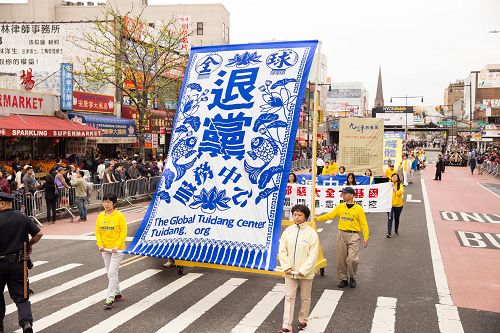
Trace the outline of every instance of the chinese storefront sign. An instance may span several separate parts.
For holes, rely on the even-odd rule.
[[[392,207],[392,183],[380,183],[380,184],[352,186],[355,191],[354,201],[363,207],[365,212],[389,212]],[[327,213],[334,209],[338,204],[342,202],[342,190],[343,186],[316,186],[316,207],[315,209],[317,213]],[[311,203],[311,185],[289,184],[287,188],[285,200],[284,209],[289,209],[297,204],[303,204],[310,207]]]
[[[182,38],[179,51],[188,52],[189,52],[190,44],[190,37],[189,37],[191,33],[190,28],[190,23],[191,19],[190,16],[180,16],[178,19],[180,27]]]
[[[32,90],[35,85],[35,81],[33,75],[32,69],[30,67],[29,69],[21,71],[20,80],[21,78],[21,84],[27,91]]]
[[[95,94],[84,92],[74,91],[72,99],[73,110],[78,111],[103,113],[110,114],[114,114],[114,97],[106,95]]]
[[[69,63],[62,63],[60,71],[60,109],[63,111],[71,111],[73,108],[73,65]]]
[[[190,58],[173,129],[170,151],[160,183],[140,228],[133,241],[127,249],[127,253],[164,257],[266,270],[275,269],[283,204],[302,99],[317,41],[227,45],[217,47],[193,47]]]

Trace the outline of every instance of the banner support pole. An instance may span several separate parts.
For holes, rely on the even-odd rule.
[[[316,189],[317,167],[317,144],[318,122],[318,87],[320,71],[321,53],[321,48],[323,42],[319,41],[316,63],[316,73],[314,85],[314,103],[313,126],[313,135],[312,158],[312,168],[311,172],[312,176],[311,190],[311,215],[313,222],[313,227],[316,229],[315,223],[313,218],[315,217],[316,195]]]

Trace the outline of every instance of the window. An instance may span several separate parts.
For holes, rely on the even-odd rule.
[[[203,22],[197,22],[197,35],[203,35]]]

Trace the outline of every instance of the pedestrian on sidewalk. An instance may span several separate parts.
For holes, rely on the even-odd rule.
[[[310,309],[312,285],[315,272],[315,266],[318,256],[319,244],[317,232],[306,222],[310,215],[310,211],[308,207],[304,205],[295,205],[292,209],[293,219],[294,225],[288,227],[283,233],[280,239],[279,248],[279,260],[285,274],[285,299],[282,329],[278,332],[292,332],[292,326],[297,288],[300,287],[301,297],[298,331],[303,331],[307,325]]]
[[[71,185],[75,187],[76,198],[75,202],[78,209],[80,218],[79,218],[78,222],[85,222],[87,219],[87,210],[86,206],[87,198],[88,183],[84,178],[84,172],[78,169],[77,174],[77,180],[71,180]]]
[[[401,183],[400,178],[398,174],[393,174],[391,179],[393,187],[392,196],[392,207],[391,211],[387,213],[388,217],[388,226],[386,238],[391,238],[392,232],[393,219],[395,223],[394,225],[395,235],[399,237],[399,227],[400,217],[403,207],[403,201],[404,187]]]
[[[110,309],[115,302],[123,300],[123,296],[119,287],[119,279],[118,274],[119,266],[123,257],[123,251],[125,248],[125,239],[127,235],[127,225],[125,217],[122,213],[115,208],[117,201],[117,196],[113,193],[106,193],[103,198],[102,204],[105,212],[101,212],[97,217],[95,231],[96,237],[96,241],[99,251],[101,251],[108,278],[107,296],[105,302],[105,309]]]
[[[49,172],[45,177],[45,182],[40,188],[40,190],[44,190],[44,195],[46,203],[47,213],[47,222],[50,223],[55,224],[56,220],[56,215],[57,201],[60,196],[60,192],[55,183],[54,178]]]
[[[336,260],[337,276],[339,281],[338,288],[344,288],[350,285],[350,288],[356,288],[356,283],[355,276],[359,260],[360,231],[363,233],[363,246],[366,248],[368,244],[369,234],[369,228],[363,208],[358,204],[354,202],[354,196],[355,192],[352,187],[345,187],[342,192],[344,202],[338,205],[335,209],[328,213],[314,218],[319,222],[331,220],[339,216],[338,231],[336,242]]]

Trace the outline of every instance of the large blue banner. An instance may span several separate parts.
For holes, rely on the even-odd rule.
[[[301,41],[192,48],[176,115],[168,159],[156,192],[140,227],[132,242],[127,249],[127,253],[267,270],[273,270],[276,264],[281,218],[301,104],[317,41]]]

